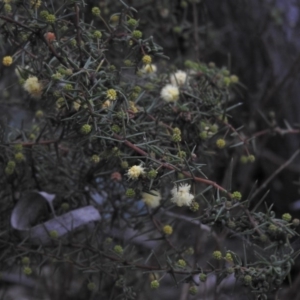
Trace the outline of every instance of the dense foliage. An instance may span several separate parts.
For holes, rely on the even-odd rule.
[[[144,34],[151,31],[143,20],[149,12],[149,7],[138,10],[121,1],[107,4],[102,1],[99,6],[87,5],[82,1],[53,2],[36,0],[15,2],[6,0],[1,5],[1,42],[4,51],[1,70],[13,78],[13,85],[8,84],[1,104],[9,113],[1,118],[2,138],[0,159],[1,205],[1,269],[4,277],[11,273],[21,274],[38,279],[39,293],[47,294],[46,286],[53,287],[52,299],[100,296],[109,299],[136,299],[142,297],[164,297],[165,290],[178,285],[187,286],[187,291],[192,295],[211,293],[247,295],[249,290],[254,298],[265,299],[276,292],[290,272],[296,254],[289,241],[296,235],[295,228],[300,222],[287,213],[278,218],[270,207],[263,205],[264,197],[257,198],[259,189],[254,186],[249,195],[242,195],[232,177],[233,168],[255,163],[255,138],[268,134],[285,134],[296,130],[290,128],[284,129],[270,123],[270,128],[248,136],[249,129],[235,126],[240,123],[238,111],[244,86],[239,82],[239,78],[227,68],[195,59],[175,63],[169,60],[153,37]],[[192,24],[183,21],[181,26],[172,24],[173,34],[183,34],[182,38],[188,41],[194,34]],[[29,115],[26,122],[17,122],[15,116],[11,115],[10,107],[18,107]],[[163,19],[176,13],[176,5],[169,4],[169,10],[155,7]],[[180,1],[181,9],[203,8],[197,1]],[[65,271],[70,278],[65,280],[70,292],[61,291],[57,285]],[[222,181],[219,173],[226,165],[230,165]],[[23,96],[11,99],[15,92]]]

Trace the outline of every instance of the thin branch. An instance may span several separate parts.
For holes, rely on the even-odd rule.
[[[194,177],[192,176],[194,175],[189,172],[185,171],[179,171],[187,177],[193,179],[198,182],[215,187],[217,189],[225,193],[230,196],[230,193],[224,188],[217,184],[217,183],[210,180],[198,177]],[[114,134],[114,138],[115,138],[123,142],[124,144],[143,156],[151,158],[150,157],[150,155],[146,152],[122,137],[116,134]],[[152,158],[151,157],[152,161],[153,161],[157,163],[161,166],[167,169],[172,170],[177,170],[174,166],[168,163],[162,162],[156,159]]]
[[[262,190],[264,190],[271,181],[285,168],[290,164],[291,164],[296,157],[297,157],[300,152],[299,148],[290,158],[289,160],[288,160],[283,164],[268,178],[265,181],[254,193],[252,196],[252,198],[253,198],[259,194]]]

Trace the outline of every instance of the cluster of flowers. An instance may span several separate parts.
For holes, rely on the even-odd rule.
[[[171,74],[169,79],[170,83],[166,84],[162,89],[160,94],[162,99],[168,102],[175,102],[179,100],[180,92],[180,88],[188,84],[189,78],[188,74],[185,71],[179,70],[172,74]],[[152,62],[151,60],[146,62],[145,63],[145,59],[143,59],[144,64],[141,70],[140,70],[142,74],[152,74],[156,73],[157,69],[156,65],[151,63]],[[149,56],[146,55],[144,58]]]
[[[170,76],[170,83],[164,86],[161,91],[160,96],[161,94],[162,99],[168,102],[174,102],[178,101],[180,93],[179,89],[188,83],[189,78],[187,73],[183,71],[179,70],[178,71]]]
[[[185,206],[190,206],[194,198],[194,195],[190,193],[191,185],[187,184],[180,184],[179,186],[175,185],[171,192],[172,197],[170,201],[180,207]],[[147,206],[151,208],[155,208],[159,206],[162,198],[160,191],[152,190],[148,193],[144,192],[142,195],[144,201]],[[128,178],[133,180],[137,179],[145,174],[145,168],[140,165],[135,165],[128,169],[127,174]]]

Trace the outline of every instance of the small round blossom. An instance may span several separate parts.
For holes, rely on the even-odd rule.
[[[74,101],[73,104],[73,108],[77,111],[80,109],[81,105],[81,101],[78,99]]]
[[[219,127],[218,126],[217,124],[214,124],[210,126],[210,130],[212,133],[216,133],[217,132]]]
[[[2,62],[4,66],[10,66],[12,64],[13,60],[11,56],[7,56],[3,57],[3,58]]]
[[[141,93],[142,89],[140,86],[134,86],[133,89],[134,92],[137,93]]]
[[[150,64],[151,64],[152,60],[151,56],[147,55],[144,55],[142,59],[142,62],[147,65]]]
[[[231,194],[232,198],[233,199],[239,201],[242,199],[242,194],[240,192],[236,191]]]
[[[7,167],[7,168],[12,169],[14,169],[16,165],[15,161],[10,160],[9,162],[8,160]]]
[[[233,258],[231,254],[232,253],[226,253],[225,259],[229,262],[233,262]]]
[[[127,22],[128,26],[133,27],[137,26],[138,22],[136,19],[132,18],[130,18]]]
[[[198,291],[197,287],[195,286],[191,286],[189,289],[189,294],[194,295],[196,295]]]
[[[199,275],[199,279],[201,282],[205,282],[207,278],[207,275],[204,273],[200,273]]]
[[[146,66],[145,64],[141,70],[139,70],[143,73],[141,74],[149,74],[154,73],[158,70],[157,69],[156,65],[152,64],[146,64]]]
[[[110,245],[112,243],[113,239],[111,237],[107,237],[104,241],[105,246],[106,245]]]
[[[294,224],[292,225],[296,227],[299,226],[300,222],[300,220],[296,218],[294,219],[293,219],[292,223]]]
[[[59,236],[57,231],[55,230],[51,230],[49,233],[50,237],[54,239],[58,238],[58,236]]]
[[[32,8],[39,8],[41,5],[41,0],[31,0],[30,3]]]
[[[248,157],[246,155],[242,155],[240,158],[240,162],[243,164],[246,164],[248,161]]]
[[[95,32],[94,30],[93,36],[94,38],[99,39],[102,37],[102,32],[98,30],[96,30]]]
[[[117,94],[116,90],[112,89],[108,89],[110,90],[107,90],[106,95],[108,100],[116,100],[117,98]]]
[[[169,235],[171,235],[173,232],[173,230],[172,226],[168,225],[165,225],[163,228],[163,230],[164,234]]]
[[[252,281],[252,276],[250,275],[245,275],[244,280],[245,285],[249,285]]]
[[[152,169],[148,171],[147,175],[149,179],[155,179],[158,173],[156,170]]]
[[[109,108],[111,104],[110,100],[106,100],[102,105],[102,108],[105,109]]]
[[[111,128],[112,131],[116,133],[119,133],[121,130],[120,126],[116,124],[113,124]]]
[[[292,218],[292,216],[288,213],[286,213],[282,215],[282,219],[288,222],[290,222]]]
[[[159,191],[151,190],[150,193],[145,193],[147,192],[142,193],[142,199],[145,204],[149,207],[151,208],[155,208],[159,206],[160,204],[161,199],[162,199],[161,195]]]
[[[69,91],[71,91],[73,89],[73,85],[71,84],[65,84],[64,86],[64,90]]]
[[[100,16],[101,11],[100,10],[98,7],[93,7],[92,10],[92,14],[96,16]]]
[[[176,134],[181,135],[181,130],[177,127],[176,126],[173,130],[173,134]]]
[[[220,149],[224,148],[226,144],[226,141],[223,139],[218,139],[216,142],[217,147]]]
[[[217,260],[221,260],[222,258],[222,253],[219,251],[214,251],[213,254],[213,258],[215,258]]]
[[[137,166],[139,165],[135,165],[133,166],[127,171],[127,175],[129,178],[130,179],[134,179],[132,180],[139,179],[137,178],[145,173],[144,167],[140,166],[142,165]]]
[[[82,125],[82,126],[80,130],[81,133],[87,135],[85,134],[89,134],[90,133],[92,129],[91,125],[87,124],[86,124]]]
[[[116,245],[115,247],[114,245],[114,250],[116,253],[121,255],[121,253],[122,255],[124,251],[122,246],[118,245]]]
[[[225,85],[225,86],[229,86],[231,82],[230,77],[226,76],[223,78],[223,81]]]
[[[201,133],[200,131],[199,137],[203,140],[207,139],[208,135],[207,131],[202,131]]]
[[[52,32],[46,32],[44,36],[47,42],[52,42],[56,40],[56,37],[54,33]]]
[[[10,13],[12,10],[12,8],[10,4],[5,4],[4,7],[4,9],[6,13]]]
[[[99,163],[100,162],[100,158],[99,155],[94,154],[94,155],[91,156],[91,161],[94,163]]]
[[[54,80],[60,80],[63,76],[61,73],[57,72],[55,73],[50,77]]]
[[[132,113],[137,113],[138,111],[138,109],[133,101],[129,101],[129,109],[130,109]]]
[[[19,163],[25,160],[25,158],[23,154],[24,153],[19,152],[17,153],[16,153],[14,157],[17,163]]]
[[[185,151],[179,151],[177,154],[178,157],[183,159],[186,158],[187,155]]]
[[[121,161],[121,165],[120,163],[121,167],[121,168],[126,169],[128,168],[128,162],[126,161]]]
[[[36,136],[34,133],[31,133],[29,136],[29,140],[35,140]]]
[[[56,104],[56,108],[59,109],[61,108],[65,105],[65,101],[63,97],[61,97],[57,99]]]
[[[142,38],[142,32],[138,30],[134,30],[132,33],[132,37],[136,39],[138,39]]]
[[[181,140],[181,135],[177,134],[173,134],[172,137],[172,141],[175,142],[180,142]]]
[[[171,201],[180,207],[185,205],[186,206],[190,206],[194,197],[190,192],[190,190],[191,186],[188,184],[181,184],[178,186],[175,185],[173,189],[171,191],[172,196]]]
[[[32,273],[32,269],[30,267],[26,266],[23,268],[23,273],[26,275],[31,275]]]
[[[49,12],[45,10],[42,10],[39,14],[42,19],[46,19],[49,14]]]
[[[181,87],[185,85],[186,82],[187,84],[188,78],[187,73],[183,71],[179,70],[178,71],[170,76],[170,80],[172,85],[175,86]]]
[[[48,14],[46,17],[46,21],[51,24],[55,23],[56,20],[56,16],[52,14]]]
[[[265,234],[261,234],[260,237],[261,242],[265,243],[266,242],[268,241],[268,236]]]
[[[160,285],[158,281],[157,280],[153,280],[153,282],[152,280],[150,285],[151,289],[157,289],[159,286]]]
[[[35,98],[39,98],[41,96],[42,92],[42,84],[39,82],[37,77],[33,76],[31,77],[30,77],[24,82],[23,87],[31,96]]]
[[[269,231],[273,233],[275,233],[278,229],[279,228],[275,225],[274,224],[270,224],[268,228]]]
[[[21,261],[23,265],[28,266],[30,263],[30,258],[26,256],[24,257],[23,257]]]
[[[115,14],[110,17],[110,22],[114,23],[118,23],[120,18],[121,17],[117,14]]]
[[[238,76],[234,75],[231,75],[230,78],[231,83],[235,83],[239,82],[239,80]]]
[[[36,110],[35,117],[39,119],[43,117],[44,116],[44,112],[42,110],[38,110],[37,112]]]
[[[186,266],[186,261],[182,259],[180,259],[177,261],[177,265],[180,267],[184,267],[183,268]]]
[[[17,152],[21,152],[23,149],[23,145],[21,144],[15,144],[14,147],[14,151]]]
[[[184,255],[189,256],[194,254],[194,249],[191,247],[187,248],[184,252]]]
[[[130,188],[126,190],[125,195],[130,198],[134,197],[136,194],[134,189]]]
[[[162,89],[160,94],[163,99],[164,100],[168,102],[176,102],[179,98],[179,91],[178,87],[170,84],[168,84]]]
[[[248,158],[248,162],[253,163],[255,160],[255,156],[253,155],[249,155]]]
[[[8,175],[12,175],[14,173],[15,169],[15,168],[6,167],[5,170],[5,174]]]
[[[192,202],[189,208],[190,208],[190,210],[194,212],[198,211],[200,206],[199,205],[196,201],[192,201]]]

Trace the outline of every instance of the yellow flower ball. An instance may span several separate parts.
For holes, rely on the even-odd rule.
[[[216,144],[219,149],[223,149],[226,145],[226,141],[223,139],[218,139],[216,142]]]
[[[23,87],[31,96],[35,98],[39,98],[41,96],[43,87],[41,83],[39,82],[37,77],[33,76],[31,77],[30,77],[24,82]]]
[[[18,163],[19,163],[25,160],[25,158],[23,154],[24,153],[18,152],[20,153],[16,153],[14,158],[16,159],[14,160]]]
[[[169,225],[165,225],[163,228],[163,232],[167,235],[171,235],[173,233],[173,229],[172,226]]]
[[[151,56],[147,55],[144,55],[142,59],[142,62],[147,65],[147,64],[151,64],[152,60]]]
[[[113,89],[109,89],[108,91],[107,89],[106,95],[108,100],[113,100],[113,101],[117,99],[117,91]]]
[[[3,58],[2,62],[4,66],[10,66],[12,64],[13,60],[14,59],[10,56],[7,56],[3,57]]]

